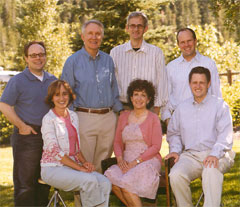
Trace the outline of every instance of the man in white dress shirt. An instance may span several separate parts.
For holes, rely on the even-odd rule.
[[[166,155],[166,159],[173,157],[175,160],[175,164],[170,172],[170,183],[175,196],[178,207],[193,207],[191,193],[190,182],[202,176],[202,186],[204,194],[204,207],[219,207],[221,202],[221,198],[223,178],[223,174],[233,165],[235,154],[232,150],[232,146],[233,142],[232,137],[232,120],[229,108],[223,99],[212,95],[208,92],[211,82],[211,76],[209,70],[203,67],[199,66],[192,69],[189,75],[189,83],[193,96],[178,105],[168,125],[167,138],[170,148],[170,154]]]
[[[164,110],[164,118],[166,118],[167,124],[172,114],[175,109],[176,109],[177,105],[188,98],[192,96],[192,94],[188,82],[188,76],[192,68],[197,66],[201,66],[205,67],[209,69],[211,74],[211,86],[209,89],[209,93],[219,97],[221,97],[220,81],[216,65],[214,61],[208,57],[202,55],[196,50],[197,40],[195,32],[189,28],[183,28],[178,31],[177,36],[177,42],[180,49],[182,53],[181,56],[172,61],[167,65],[168,87],[168,91],[169,101],[166,108],[168,110]]]
[[[150,44],[146,43],[143,38],[144,33],[148,31],[148,20],[145,14],[141,12],[132,12],[127,19],[126,30],[130,37],[130,41],[124,44],[120,45],[116,47],[111,50],[110,55],[113,58],[116,69],[116,79],[117,77],[120,99],[123,104],[125,109],[127,108],[127,89],[130,82],[134,79],[145,79],[152,82],[156,88],[157,94],[155,103],[154,108],[155,113],[159,114],[160,108],[163,108],[166,104],[168,99],[167,84],[167,78],[165,66],[165,62],[163,53],[160,48]]]

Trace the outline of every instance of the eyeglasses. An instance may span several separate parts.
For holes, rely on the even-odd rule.
[[[41,57],[39,58],[44,57],[46,56],[46,53],[40,53],[38,54],[35,53],[27,55],[31,57],[32,58],[34,58]]]
[[[131,24],[129,25],[128,25],[130,29],[135,29],[135,28],[139,29],[143,29],[145,26],[141,24],[135,25],[136,24]]]

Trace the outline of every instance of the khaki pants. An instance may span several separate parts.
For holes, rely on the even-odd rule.
[[[95,166],[97,171],[101,173],[102,172],[101,167],[101,161],[107,158],[111,157],[113,150],[113,142],[114,138],[117,119],[116,114],[112,111],[105,114],[98,114],[82,112],[77,112],[79,120],[80,143],[81,145],[80,147],[83,154],[87,161],[92,162]]]
[[[226,153],[224,157],[219,160],[219,168],[210,167],[205,168],[203,164],[203,160],[209,155],[210,151],[196,152],[198,151],[189,150],[183,152],[180,156],[179,161],[174,165],[169,174],[170,178],[170,183],[175,196],[178,207],[191,207],[193,206],[190,186],[190,182],[197,178],[202,177],[202,186],[204,194],[204,207],[219,207],[221,202],[222,187],[223,179],[223,173],[227,172],[234,162],[235,153],[232,151]]]

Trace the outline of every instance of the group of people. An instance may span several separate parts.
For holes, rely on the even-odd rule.
[[[13,171],[14,189],[14,201],[16,206],[47,206],[49,187],[38,182],[39,178],[51,186],[67,191],[80,191],[82,206],[109,206],[109,196],[111,189],[126,206],[142,206],[141,197],[154,199],[156,195],[160,178],[161,160],[160,150],[162,139],[162,134],[159,116],[167,125],[167,140],[171,151],[165,158],[175,158],[175,163],[170,173],[170,181],[178,206],[192,206],[191,193],[189,185],[192,180],[202,176],[203,189],[205,196],[204,206],[219,206],[221,201],[223,174],[233,165],[234,155],[232,149],[232,122],[229,108],[221,97],[220,83],[216,66],[213,60],[200,54],[196,49],[197,39],[194,30],[185,27],[177,32],[177,42],[182,54],[165,67],[164,55],[160,48],[145,42],[143,36],[148,29],[148,20],[145,14],[141,12],[133,12],[127,17],[126,29],[131,40],[112,49],[109,55],[99,50],[104,34],[104,26],[97,20],[90,20],[83,24],[81,34],[85,46],[67,59],[62,72],[61,81],[44,70],[47,53],[43,42],[34,41],[27,44],[24,49],[24,55],[27,65],[24,71],[10,79],[2,95],[0,102],[0,110],[15,127],[11,140],[13,148],[14,167]],[[102,176],[101,161],[112,156],[113,149],[118,164],[111,166]]]

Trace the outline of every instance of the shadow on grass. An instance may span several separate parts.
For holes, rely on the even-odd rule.
[[[13,188],[12,184],[11,186],[6,186],[0,185],[0,206],[3,207],[9,207],[14,206],[13,195]]]

